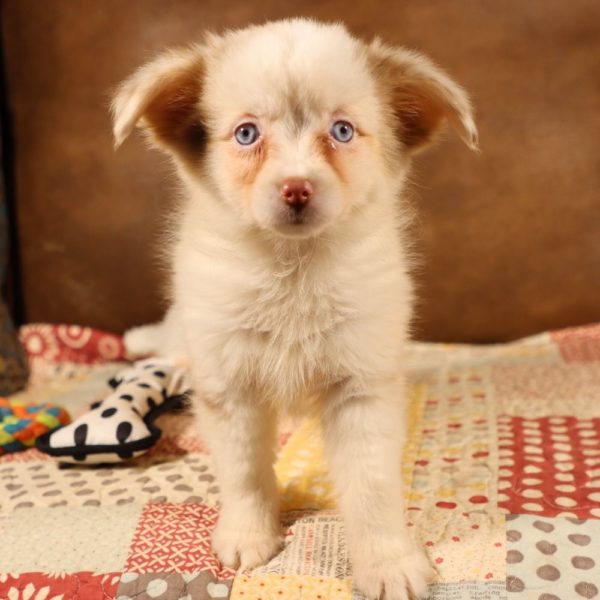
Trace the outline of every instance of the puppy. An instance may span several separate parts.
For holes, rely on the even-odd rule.
[[[172,156],[186,195],[174,232],[172,248],[172,307],[163,326],[131,332],[127,341],[133,350],[185,353],[193,376],[199,427],[213,454],[222,493],[220,516],[213,537],[213,549],[225,566],[255,567],[271,558],[281,545],[274,469],[275,417],[278,412],[318,412],[322,421],[326,455],[344,519],[356,586],[370,598],[401,600],[425,595],[432,571],[421,549],[415,546],[405,526],[400,465],[403,443],[405,396],[401,359],[411,313],[412,291],[403,239],[404,208],[401,196],[412,156],[432,141],[447,120],[469,146],[476,148],[476,132],[469,100],[461,88],[422,55],[376,42],[366,44],[352,37],[344,28],[297,18],[206,37],[202,44],[165,53],[126,79],[113,100],[114,132],[117,146],[140,124],[153,144]]]

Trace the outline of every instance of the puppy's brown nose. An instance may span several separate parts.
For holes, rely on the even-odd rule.
[[[288,179],[283,182],[280,192],[280,195],[283,201],[295,211],[300,212],[312,198],[313,194],[313,189],[310,181],[303,179]]]

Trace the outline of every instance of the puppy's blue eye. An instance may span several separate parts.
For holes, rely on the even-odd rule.
[[[340,142],[345,143],[349,142],[353,137],[354,133],[354,129],[352,125],[347,121],[339,120],[334,123],[330,131],[331,136],[336,140]]]
[[[260,134],[257,126],[251,123],[245,123],[237,127],[235,131],[235,138],[237,142],[241,145],[250,145],[254,143],[258,138]]]

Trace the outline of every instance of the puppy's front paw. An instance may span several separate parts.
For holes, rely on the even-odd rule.
[[[399,547],[393,552],[388,552],[386,556],[379,552],[375,552],[370,555],[360,553],[354,559],[354,585],[371,600],[378,600],[383,597],[387,600],[414,600],[426,598],[428,593],[428,583],[433,579],[435,572],[429,563],[424,553],[419,550],[412,548],[407,553],[404,547]]]
[[[212,540],[212,546],[213,550],[223,565],[232,568],[248,569],[264,564],[278,552],[281,546],[282,540],[276,527],[272,526],[257,528],[256,524],[229,522],[225,519],[220,519],[213,533]]]

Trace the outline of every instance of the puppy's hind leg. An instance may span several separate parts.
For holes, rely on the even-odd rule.
[[[177,315],[175,308],[171,307],[162,321],[156,323],[133,328],[125,332],[123,339],[128,359],[136,359],[147,356],[155,355],[172,358],[179,358],[185,355],[182,345]]]
[[[433,571],[422,551],[415,546],[405,525],[404,506],[401,482],[401,457],[404,422],[402,401],[403,389],[399,382],[372,382],[367,395],[345,397],[346,389],[340,389],[331,393],[324,408],[323,421],[326,451],[344,519],[355,584],[369,599],[406,600],[425,597]]]
[[[218,405],[198,400],[197,411],[202,433],[212,453],[221,494],[221,504],[218,522],[213,533],[212,546],[214,551],[225,566],[236,568],[252,568],[268,561],[278,550],[281,544],[277,491],[273,465],[275,458],[275,417],[268,408],[254,403],[247,398],[235,398],[230,393],[226,401]]]
[[[126,349],[127,357],[131,359],[135,359],[146,356],[160,354],[160,349],[162,345],[163,335],[163,322],[132,328],[125,332],[123,339]]]

